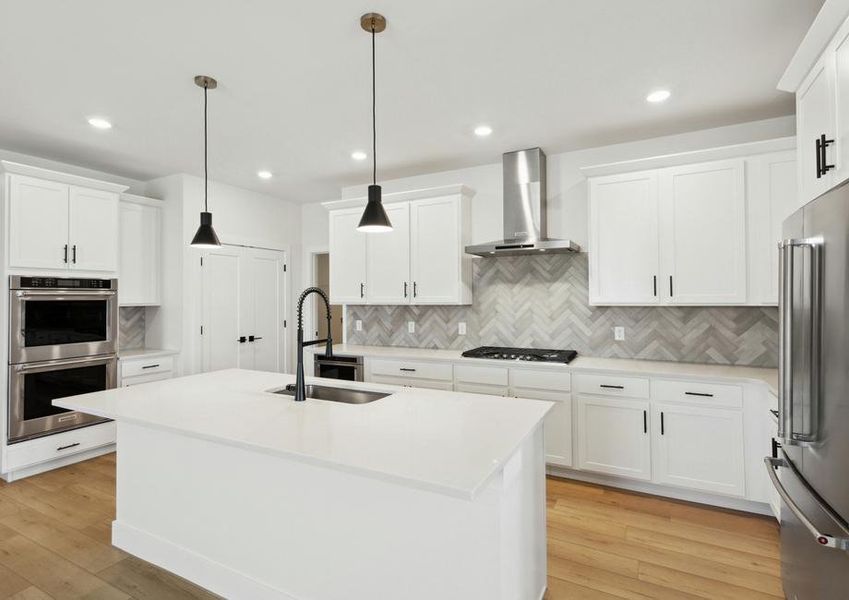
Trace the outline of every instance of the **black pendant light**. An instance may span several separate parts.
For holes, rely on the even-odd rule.
[[[381,186],[377,185],[376,176],[376,97],[375,74],[375,36],[386,29],[386,20],[382,15],[375,13],[367,13],[361,17],[360,24],[365,31],[371,34],[372,46],[372,92],[373,174],[373,182],[368,188],[368,201],[358,226],[357,230],[363,232],[386,232],[392,230],[392,225],[383,207]]]
[[[207,106],[207,94],[209,89],[215,89],[217,86],[217,82],[213,77],[199,75],[194,78],[195,84],[203,88],[204,92],[204,211],[200,213],[200,225],[196,233],[191,242],[191,247],[204,248],[213,248],[222,246],[214,230],[212,224],[212,215],[208,210],[208,164],[207,135],[208,129]]]

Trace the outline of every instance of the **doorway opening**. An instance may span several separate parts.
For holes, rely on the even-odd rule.
[[[331,297],[330,281],[329,277],[330,263],[329,253],[323,252],[314,254],[314,285],[325,291]],[[331,304],[331,328],[330,335],[335,343],[343,343],[344,315],[343,305]],[[326,315],[323,303],[319,301],[313,301],[313,314],[314,334],[318,340],[328,337]]]

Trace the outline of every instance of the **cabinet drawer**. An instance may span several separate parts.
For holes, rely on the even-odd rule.
[[[575,374],[575,388],[579,393],[597,394],[615,396],[624,396],[636,398],[649,398],[649,380],[645,378],[627,377],[611,375],[583,374]]]
[[[18,469],[114,443],[116,438],[116,423],[108,422],[10,445],[7,449],[8,464],[4,465],[6,471]]]
[[[132,386],[156,381],[160,381],[172,378],[173,374],[170,370],[165,372],[157,372],[130,377],[121,379],[121,387],[128,387]]]
[[[374,383],[404,387],[432,389],[438,390],[449,391],[453,390],[453,383],[450,381],[445,381],[430,379],[419,379],[408,377],[374,375],[368,380]]]
[[[168,372],[173,370],[173,356],[160,356],[158,357],[143,359],[124,359],[120,360],[121,375],[122,379],[124,378],[155,373]]]
[[[458,392],[480,394],[499,396],[508,396],[509,392],[508,387],[499,385],[491,385],[484,383],[464,382],[458,381],[454,384],[453,391]]]
[[[370,369],[372,374],[396,377],[436,380],[452,382],[453,378],[453,367],[451,364],[396,360],[375,359],[370,361]]]
[[[556,392],[567,392],[571,390],[571,374],[567,372],[561,372],[550,370],[539,370],[519,368],[510,368],[510,386],[516,387],[555,391]]]
[[[693,404],[719,406],[730,408],[742,408],[742,386],[721,384],[693,381],[652,380],[653,400],[665,402],[684,402]]]
[[[455,382],[481,384],[495,386],[502,386],[506,387],[508,384],[508,369],[503,367],[484,366],[458,365],[454,367],[454,376]]]

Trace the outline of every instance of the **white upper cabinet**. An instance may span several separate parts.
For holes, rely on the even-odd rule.
[[[471,190],[462,186],[447,186],[442,188],[385,195],[383,200],[385,209],[394,228],[391,232],[361,234],[355,230],[365,203],[362,199],[324,203],[330,214],[330,292],[334,303],[395,305],[404,304],[471,304],[472,257],[464,253],[464,246],[469,243]]]
[[[365,296],[367,267],[366,252],[366,234],[356,230],[362,213],[362,208],[356,208],[333,211],[329,214],[330,296],[331,302],[337,304],[366,304]]]
[[[119,199],[116,193],[70,186],[69,193],[69,241],[71,248],[70,268],[75,270],[117,272],[118,262]]]
[[[658,285],[659,263],[658,194],[657,172],[649,171],[599,178],[590,181],[590,253],[589,257],[590,279],[589,299],[591,304],[628,304],[647,305],[659,303]]]
[[[130,195],[123,195],[120,204],[119,299],[120,305],[133,306],[158,305],[160,301],[160,234],[161,212],[159,201]]]
[[[9,267],[23,269],[72,270],[112,273],[117,272],[118,258],[119,192],[127,187],[23,165],[2,160],[2,167],[7,172],[6,181],[8,209]]]
[[[744,171],[743,160],[729,160],[664,169],[660,174],[662,227],[663,287],[669,303],[695,305],[744,304],[747,296]]]
[[[835,139],[834,55],[828,52],[816,64],[798,91],[796,97],[799,181],[800,193],[804,203],[827,191],[834,183],[834,167],[837,154]]]
[[[67,269],[69,259],[68,232],[68,185],[19,175],[9,175],[9,263],[11,267],[46,269]]]
[[[392,231],[366,235],[367,243],[366,298],[368,303],[379,304],[407,304],[412,294],[412,286],[410,276],[410,208],[408,203],[389,204],[384,208],[393,227]]]

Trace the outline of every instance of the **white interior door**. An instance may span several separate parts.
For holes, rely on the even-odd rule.
[[[447,304],[459,302],[461,294],[461,274],[460,203],[456,196],[423,200],[410,202],[411,244],[411,276],[413,284],[413,296],[411,300],[412,304]]]
[[[224,246],[206,253],[203,257],[202,279],[203,297],[203,332],[202,337],[203,359],[203,372],[242,367],[242,360],[247,343],[240,343],[239,338],[243,336],[241,323],[242,309],[240,305],[243,294],[240,288],[243,284],[243,266],[241,249]]]
[[[651,477],[651,444],[648,432],[648,415],[649,405],[647,401],[623,398],[612,398],[579,394],[577,398],[577,409],[578,466],[582,469],[648,481]]]
[[[330,271],[330,290],[334,304],[365,304],[366,268],[366,235],[356,229],[362,213],[362,208],[331,211],[329,215],[329,249]]]
[[[9,262],[11,267],[58,269],[65,269],[68,265],[68,185],[17,175],[10,175],[10,187]]]
[[[115,193],[70,186],[69,197],[69,241],[71,245],[71,255],[70,268],[89,271],[117,271],[118,260],[119,196]]]
[[[590,181],[590,286],[589,299],[591,304],[633,304],[646,305],[657,304],[661,301],[658,288],[659,266],[658,192],[657,172],[652,171],[599,178]]]
[[[248,318],[251,325],[250,332],[246,329],[249,340],[247,344],[254,355],[252,369],[278,372],[284,369],[285,361],[283,327],[284,271],[285,253],[258,249],[245,249],[245,258],[252,280],[251,314]]]
[[[747,298],[746,205],[744,181],[744,164],[742,158],[664,169],[660,175],[660,190],[662,222],[662,238],[661,253],[664,263],[664,280],[658,284],[670,303],[698,305],[731,304],[744,304]]]
[[[366,278],[367,284],[366,297],[370,304],[407,304],[412,294],[410,279],[410,205],[406,202],[402,203],[386,204],[385,210],[393,227],[391,232],[367,233],[367,263]]]

